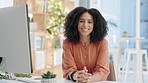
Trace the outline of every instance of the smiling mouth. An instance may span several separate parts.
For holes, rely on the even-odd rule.
[[[84,30],[85,32],[90,30],[87,28],[81,28],[83,32]]]

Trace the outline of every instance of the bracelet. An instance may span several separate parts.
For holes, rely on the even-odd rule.
[[[72,81],[76,82],[77,81],[73,79],[73,75],[78,71],[74,71],[70,74],[72,75],[70,76]]]

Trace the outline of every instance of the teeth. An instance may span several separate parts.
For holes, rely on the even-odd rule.
[[[81,29],[84,31],[88,31],[90,29],[84,28]]]

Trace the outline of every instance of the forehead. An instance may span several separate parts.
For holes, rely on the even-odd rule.
[[[80,19],[89,19],[93,20],[93,19],[92,15],[87,12],[83,13],[80,17]]]

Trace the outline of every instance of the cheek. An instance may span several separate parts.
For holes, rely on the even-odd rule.
[[[91,33],[93,30],[93,28],[91,28]]]
[[[78,31],[80,31],[81,27],[79,24],[77,28],[78,28]]]
[[[89,26],[91,27],[92,30],[94,27],[94,25]]]
[[[78,27],[80,27],[84,25],[82,23],[78,23]]]
[[[79,30],[80,26],[79,23],[77,27]]]
[[[91,26],[90,30],[91,28],[91,31],[93,31],[94,27],[95,26]]]
[[[93,28],[94,26],[94,24],[89,24],[89,27]]]

